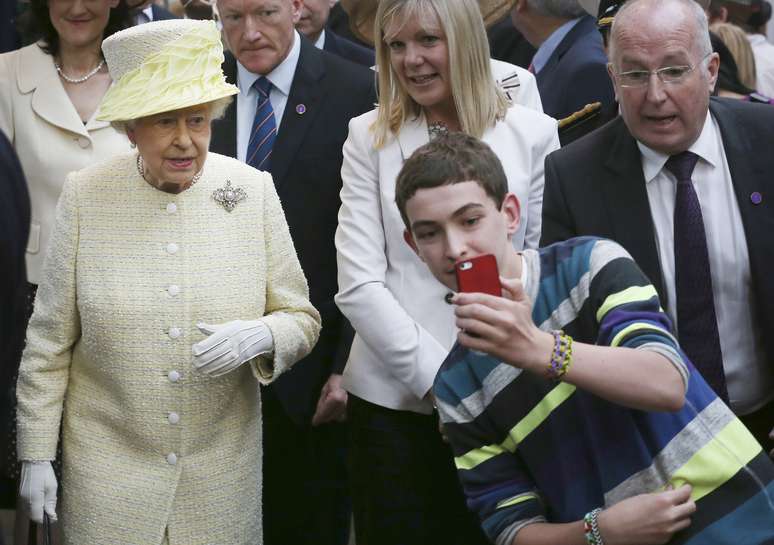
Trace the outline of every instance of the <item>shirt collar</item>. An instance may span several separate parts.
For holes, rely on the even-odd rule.
[[[688,149],[713,167],[717,165],[722,155],[722,151],[719,147],[718,128],[708,109],[707,114],[701,133],[697,139]],[[661,172],[670,156],[650,148],[637,140],[637,145],[641,153],[643,172],[646,183],[650,183]]]
[[[556,29],[539,47],[532,60],[532,66],[535,74],[539,73],[546,64],[557,47],[574,26],[580,21],[582,17],[580,17],[566,22]]]
[[[324,48],[326,36],[325,29],[322,29],[320,34],[314,45],[315,45],[315,47],[322,50]]]
[[[284,60],[273,69],[270,73],[265,76],[277,90],[288,96],[291,88],[293,79],[300,55],[300,38],[297,31],[294,31],[294,41],[288,54]],[[241,95],[248,95],[255,81],[263,75],[251,72],[237,61],[238,83]]]

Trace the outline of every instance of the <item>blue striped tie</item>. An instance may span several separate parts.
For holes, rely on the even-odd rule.
[[[276,138],[276,123],[273,109],[269,97],[272,85],[270,81],[264,77],[260,77],[253,85],[259,94],[256,112],[250,138],[248,143],[246,160],[247,164],[259,170],[268,171],[271,166],[271,155],[274,142]]]

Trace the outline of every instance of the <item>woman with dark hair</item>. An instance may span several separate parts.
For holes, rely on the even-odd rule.
[[[124,0],[32,0],[25,16],[25,37],[36,42],[17,50],[0,55],[0,130],[6,134],[18,156],[27,181],[31,202],[30,233],[26,249],[27,291],[28,308],[25,320],[29,316],[54,220],[55,207],[67,174],[130,148],[125,135],[116,131],[108,122],[96,120],[95,111],[112,82],[100,50],[103,39],[116,31],[132,25]],[[10,424],[0,429],[11,428],[0,437],[0,507],[7,508],[14,503],[19,470],[15,460],[15,430],[12,404],[18,356],[3,361],[5,379],[0,384],[0,398],[9,402],[0,404],[0,419]]]

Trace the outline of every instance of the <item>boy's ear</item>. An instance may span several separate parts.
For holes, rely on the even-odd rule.
[[[517,231],[520,225],[521,219],[520,204],[518,199],[515,194],[508,192],[505,197],[500,211],[505,215],[507,232],[509,238]]]
[[[412,234],[409,229],[404,229],[403,236],[405,241],[420,258],[421,259],[418,249]]]

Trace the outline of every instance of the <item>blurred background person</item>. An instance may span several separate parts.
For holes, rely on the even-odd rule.
[[[772,8],[769,0],[712,0],[709,10],[710,23],[729,22],[741,28],[746,34],[752,46],[756,63],[757,79],[756,84],[752,86],[765,96],[774,96],[774,45],[766,39],[766,28],[771,18]]]
[[[755,59],[752,48],[744,31],[739,27],[730,23],[715,23],[710,26],[710,31],[716,35],[723,43],[732,57],[737,69],[739,81],[749,89],[755,89],[757,76]]]
[[[735,56],[727,45],[720,37],[718,33],[710,32],[710,38],[714,52],[719,53],[720,63],[715,89],[715,95],[723,97],[734,98],[752,102],[758,102],[772,104],[774,101],[770,98],[757,92],[754,88],[749,87],[743,82],[738,70]],[[717,23],[712,25],[713,29],[721,27],[730,27],[732,34],[741,34],[741,41],[737,38],[736,45],[747,52],[742,54],[747,56],[749,63],[752,59],[752,52],[743,32],[739,28],[727,23]],[[755,81],[754,72],[751,79],[749,75],[747,81]],[[726,33],[730,30],[726,28]]]
[[[586,13],[577,0],[516,0],[511,13],[513,24],[537,50],[529,68],[535,75],[545,113],[558,119],[565,118],[592,102],[601,102],[603,106],[610,106],[614,101],[613,87],[607,72],[607,59],[594,17]]]
[[[349,391],[348,418],[356,541],[359,545],[436,543],[470,545],[487,543],[475,517],[467,510],[447,445],[441,439],[429,389],[456,336],[452,309],[445,301],[446,292],[404,241],[404,225],[395,202],[395,179],[405,160],[422,144],[449,131],[461,131],[484,139],[503,161],[510,189],[519,196],[524,224],[514,236],[515,247],[535,247],[539,238],[545,155],[559,147],[555,119],[516,103],[522,95],[508,97],[494,76],[482,14],[508,9],[510,2],[462,0],[381,0],[376,11],[374,27],[378,73],[378,108],[352,120],[344,148],[342,202],[336,235],[339,275],[337,303],[357,331],[344,374],[344,387]],[[475,222],[473,210],[459,220]]]
[[[152,0],[127,0],[133,15],[135,24],[141,24],[153,21],[165,20],[177,18],[177,16],[163,6],[159,5]]]
[[[295,27],[318,48],[333,53],[353,62],[370,67],[374,66],[375,60],[373,50],[339,36],[330,29],[326,29],[331,7],[330,0],[303,0],[300,18]]]
[[[55,207],[67,174],[130,148],[128,140],[104,121],[96,120],[97,107],[112,82],[100,48],[103,38],[132,24],[124,0],[31,0],[22,22],[24,34],[37,42],[17,50],[0,55],[0,130],[6,134],[18,156],[27,181],[31,202],[31,222],[26,258],[28,312],[19,326],[23,329],[30,314],[54,220]],[[13,508],[20,468],[15,461],[15,420],[12,407],[6,407],[0,417],[5,422],[10,422],[7,433],[0,437],[0,456],[6,461],[0,480],[2,508]],[[20,510],[17,514],[17,532],[28,527]],[[15,380],[11,380],[9,387],[2,395],[14,400]],[[3,364],[14,375],[18,366],[18,358]]]
[[[137,25],[106,40],[103,47],[115,81],[100,108],[100,117],[124,129],[138,151],[121,154],[68,176],[58,205],[56,224],[30,325],[18,383],[19,458],[23,461],[21,496],[34,521],[56,516],[56,480],[52,468],[61,421],[63,449],[62,525],[66,545],[168,545],[261,545],[261,419],[259,383],[267,384],[312,350],[320,330],[319,315],[308,300],[308,290],[271,177],[232,159],[208,152],[212,120],[221,115],[237,88],[226,83],[220,67],[223,58],[219,32],[213,22],[170,20]]]

